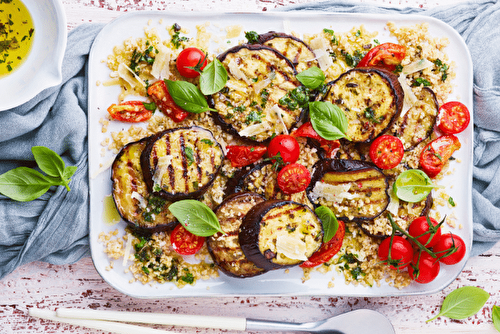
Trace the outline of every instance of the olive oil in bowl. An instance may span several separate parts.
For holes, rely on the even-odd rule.
[[[32,46],[34,37],[34,27],[32,17],[24,4],[19,0],[0,0],[0,78],[11,73],[22,64],[25,59],[27,58]]]

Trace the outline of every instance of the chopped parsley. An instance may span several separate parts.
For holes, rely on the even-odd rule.
[[[421,77],[417,77],[412,84],[412,86],[419,86],[423,85],[425,87],[431,86],[431,83],[426,79]]]
[[[383,117],[381,116],[377,118],[375,115],[375,111],[370,107],[367,107],[364,111],[364,115],[369,121],[373,123],[378,124],[383,120]]]
[[[150,194],[147,199],[148,203],[146,208],[142,213],[144,220],[148,222],[152,222],[153,218],[153,215],[157,215],[157,214],[161,213],[166,202],[164,198]],[[155,191],[158,191],[162,189],[158,186],[159,190],[155,186]]]
[[[250,44],[254,44],[259,43],[259,34],[254,31],[247,31],[249,32],[245,32],[245,37],[248,41]]]
[[[341,53],[344,57],[344,59],[347,65],[351,67],[356,67],[361,60],[364,56],[362,52],[358,50],[355,50],[353,55],[352,55],[347,52],[343,50],[342,49]]]
[[[194,156],[194,152],[192,148],[190,146],[186,146],[184,149],[187,161],[188,161],[188,166],[192,166],[190,165],[195,162]]]
[[[448,74],[448,72],[447,72],[449,68],[447,64],[443,63],[440,59],[436,59],[434,62],[434,63],[437,67],[439,72],[441,72],[441,79],[444,83],[446,81]]]
[[[450,196],[448,199],[449,204],[453,207],[457,206],[456,205],[453,198]]]
[[[208,139],[204,138],[200,140],[202,141],[201,142],[210,146],[213,146],[214,143],[212,143],[214,142]]]
[[[261,123],[262,121],[262,112],[257,112],[259,111],[252,110],[247,116],[245,120],[245,124],[250,125],[248,124],[255,123]]]
[[[176,22],[171,28],[172,32],[173,30],[174,32],[172,35],[171,42],[173,46],[177,49],[182,45],[180,44],[188,41],[190,39],[184,36],[180,36],[180,32],[181,28]]]

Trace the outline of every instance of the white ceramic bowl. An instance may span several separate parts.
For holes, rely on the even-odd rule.
[[[61,0],[21,0],[29,11],[32,17],[35,31],[33,45],[27,59],[17,69],[7,76],[0,78],[0,94],[2,97],[0,100],[0,111],[10,109],[30,100],[43,90],[58,85],[62,80],[62,62],[66,46],[67,38],[67,27],[65,14]]]

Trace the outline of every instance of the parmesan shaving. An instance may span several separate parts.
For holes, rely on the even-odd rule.
[[[234,59],[231,59],[229,63],[228,62],[228,67],[230,72],[236,79],[246,81],[244,82],[248,85],[251,85],[251,82],[243,72],[240,68],[240,66],[236,63]]]
[[[402,74],[407,75],[423,70],[434,65],[435,64],[425,58],[417,61],[415,61],[403,67],[402,72]]]
[[[404,92],[404,100],[402,112],[401,111],[400,117],[404,117],[408,110],[412,108],[416,104],[418,100],[411,88],[407,83],[406,81],[406,77],[407,76],[402,73],[398,76],[398,80],[400,83]]]
[[[305,255],[307,251],[307,247],[305,242],[299,239],[293,237],[287,234],[282,234],[277,236],[276,241],[276,248],[277,252],[282,254],[288,258],[296,260],[307,261],[308,259],[306,255]]]
[[[270,130],[272,127],[270,123],[266,121],[263,122],[249,126],[242,130],[238,133],[240,136],[248,137],[256,135],[266,131]]]
[[[266,78],[266,79],[256,82],[253,86],[253,88],[256,94],[259,95],[262,90],[263,89],[267,87],[271,82],[271,78]]]
[[[124,252],[123,260],[122,265],[125,266],[127,265],[127,262],[130,256],[132,248],[132,239],[133,239],[132,235],[127,233],[127,240]]]
[[[160,44],[158,48],[159,53],[156,55],[154,63],[153,62],[151,73],[155,78],[160,79],[168,78],[170,74],[170,68],[171,50],[164,45]]]
[[[315,185],[311,194],[311,199],[315,200],[321,197],[328,201],[334,202],[338,202],[344,199],[348,199],[349,200],[357,198],[359,196],[356,194],[349,193],[351,185],[347,183],[338,185],[333,185],[326,183],[318,181]]]
[[[390,193],[390,202],[387,208],[388,211],[395,216],[399,215],[398,214],[399,208],[399,198],[393,194],[392,190]]]
[[[108,160],[103,164],[103,165],[90,176],[91,179],[95,179],[97,176],[111,167],[115,159],[116,158],[112,158]]]
[[[119,77],[126,81],[132,88],[138,87],[143,88],[147,87],[146,86],[146,85],[142,79],[138,76],[126,65],[122,63],[120,63],[118,67],[118,73]]]
[[[145,208],[147,207],[147,203],[145,199],[142,195],[135,191],[133,191],[130,198],[135,199],[139,202],[139,206],[144,209]]]
[[[158,159],[158,163],[154,174],[153,177],[154,186],[161,185],[162,183],[163,176],[168,170],[169,165],[171,165],[173,157],[172,155],[165,155],[167,156],[162,156]]]
[[[331,66],[333,66],[333,62],[327,50],[328,45],[326,40],[323,37],[319,36],[310,41],[310,45],[312,49],[314,54],[316,55],[318,62],[319,65],[322,70],[325,71]]]
[[[281,132],[287,135],[289,134],[288,129],[284,121],[282,116],[282,112],[284,112],[276,103],[270,110],[275,113],[279,122],[281,126],[283,131]]]

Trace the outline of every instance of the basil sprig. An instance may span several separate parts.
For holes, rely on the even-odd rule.
[[[495,328],[499,333],[500,331],[500,307],[496,305],[493,305],[492,310],[492,321]]]
[[[326,78],[326,77],[323,71],[319,68],[315,66],[301,72],[295,76],[298,80],[300,82],[305,86],[310,89],[315,89],[322,85]]]
[[[332,210],[325,206],[320,206],[315,209],[315,212],[322,222],[324,232],[323,237],[323,243],[329,242],[335,235],[338,229],[339,225],[338,221]]]
[[[443,186],[436,185],[432,183],[432,180],[428,177],[426,173],[418,169],[411,169],[401,173],[396,180],[393,185],[393,191],[396,196],[400,199],[404,201],[412,203],[421,201],[428,196],[432,189],[437,188],[443,188]]]
[[[440,312],[434,317],[426,321],[429,322],[441,316],[445,316],[449,318],[458,320],[467,318],[477,313],[484,305],[490,296],[488,292],[480,288],[471,286],[465,286],[452,291],[444,300]]]
[[[201,92],[205,95],[210,95],[214,94],[222,89],[225,85],[228,79],[228,75],[226,70],[222,63],[216,58],[204,68],[200,76],[200,86]]]
[[[205,112],[210,110],[215,111],[215,110],[209,107],[204,95],[202,93],[195,85],[189,82],[183,81],[174,81],[165,79],[169,94],[170,94],[176,105],[186,111],[194,113],[200,113]]]
[[[309,103],[309,111],[311,123],[315,131],[323,138],[329,140],[336,140],[342,138],[350,139],[347,134],[348,124],[346,116],[338,106],[334,105],[330,102],[315,101]]]
[[[58,154],[48,148],[41,146],[34,146],[31,150],[38,166],[45,174],[33,169],[26,167],[18,167],[0,175],[0,193],[14,200],[24,202],[33,200],[41,196],[48,191],[51,186],[65,186],[68,192],[70,189],[69,185],[72,175],[76,172],[77,166],[70,166],[66,167],[64,162]]]
[[[194,235],[206,237],[206,236],[210,236],[218,232],[224,233],[221,228],[217,217],[213,211],[205,204],[196,200],[187,199],[175,202],[168,207],[169,210],[186,229]]]

